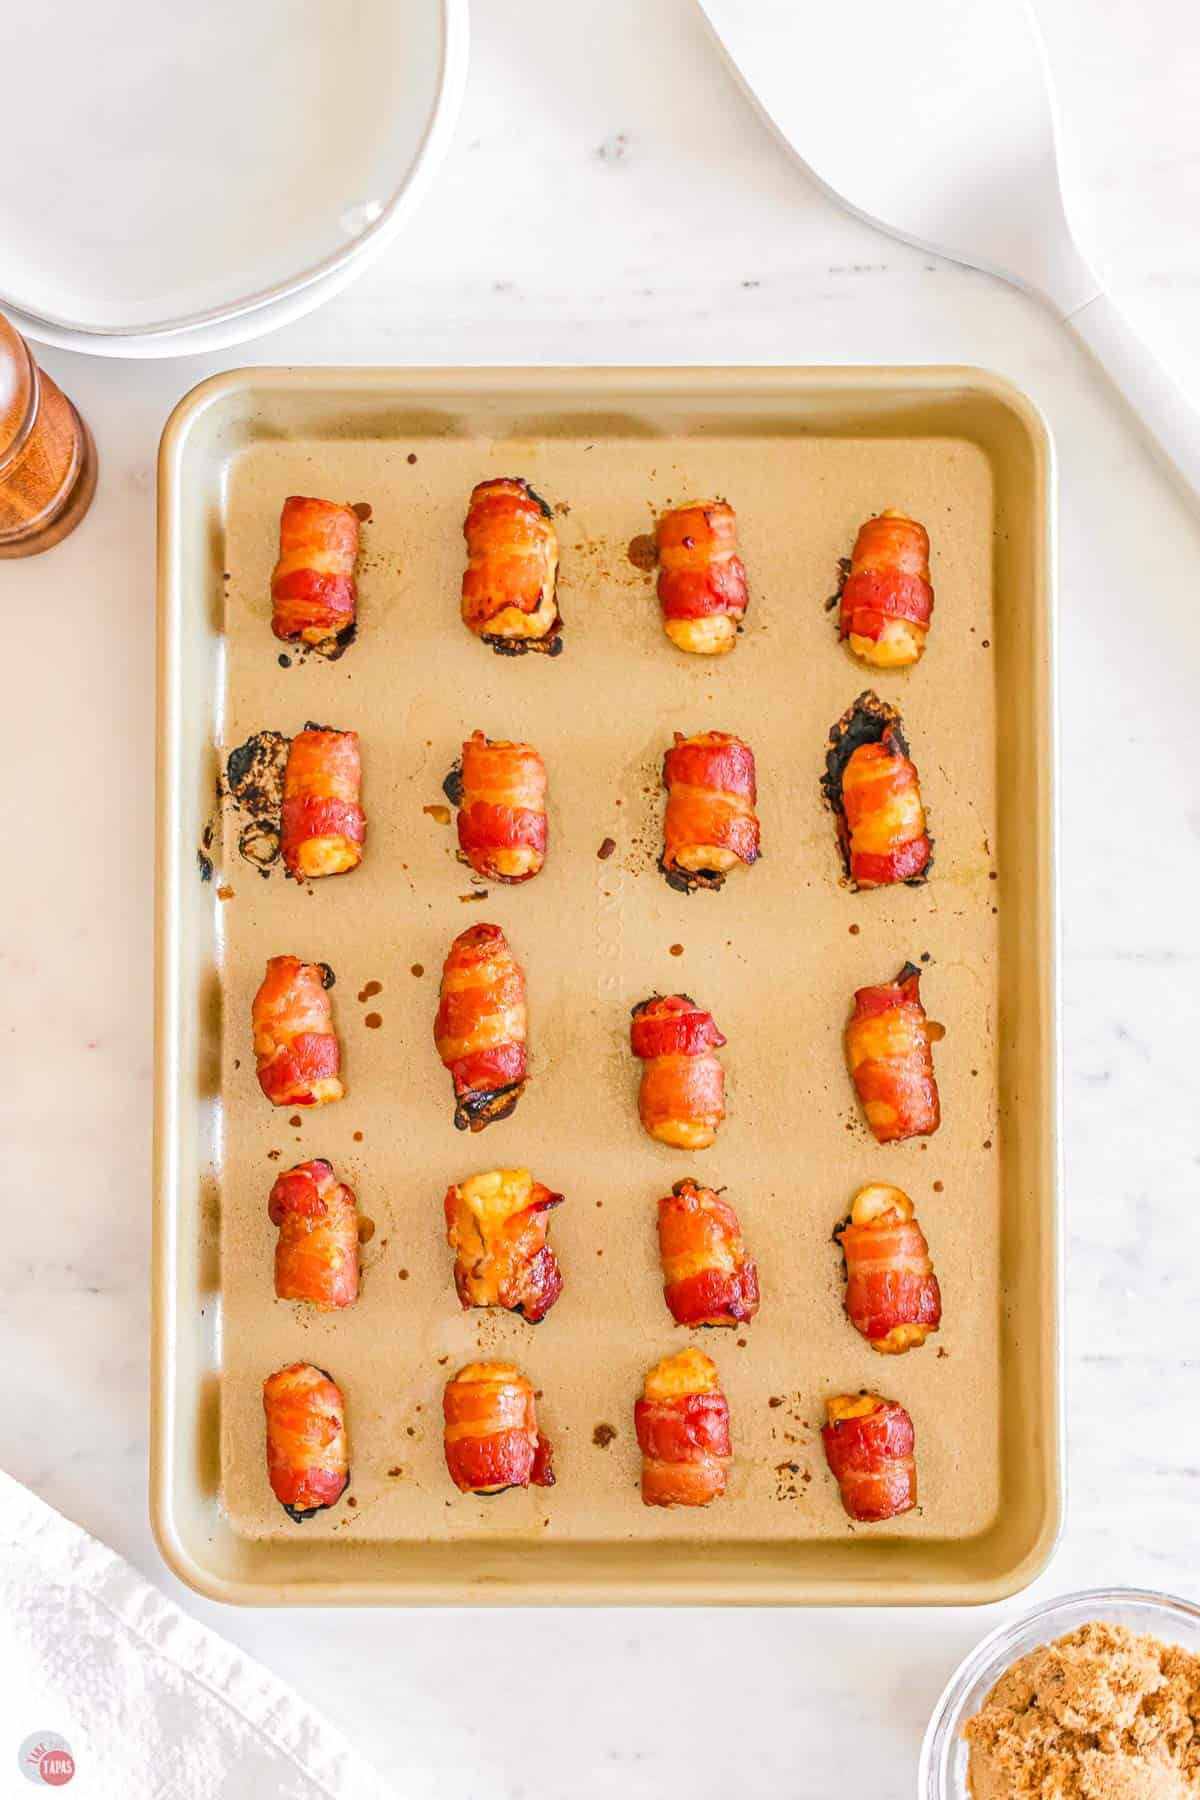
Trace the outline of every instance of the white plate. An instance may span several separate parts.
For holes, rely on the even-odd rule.
[[[123,0],[97,12],[74,0],[46,0],[0,28],[0,66],[53,69],[52,103],[34,80],[13,83],[6,133],[23,155],[0,160],[0,241],[6,245],[0,302],[35,338],[97,353],[169,356],[216,348],[258,334],[310,309],[358,274],[397,232],[449,141],[466,81],[467,0],[206,0],[203,6]]]

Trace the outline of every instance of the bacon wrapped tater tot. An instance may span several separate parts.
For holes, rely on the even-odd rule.
[[[940,1100],[933,1066],[932,1043],[943,1031],[928,1021],[920,995],[920,970],[907,962],[894,981],[857,990],[845,1038],[847,1065],[865,1115],[876,1141],[886,1143],[933,1134],[940,1124]]]
[[[527,1014],[524,975],[500,927],[481,923],[461,933],[453,942],[445,960],[434,1032],[436,1048],[454,1083],[456,1128],[476,1132],[512,1113],[524,1089],[527,1072]]]
[[[330,1162],[314,1158],[279,1175],[270,1192],[268,1211],[270,1220],[279,1230],[275,1255],[275,1294],[278,1299],[306,1301],[325,1311],[351,1306],[357,1298],[359,1270],[358,1216],[354,1191],[337,1180]]]
[[[668,793],[664,817],[664,845],[660,866],[670,885],[687,893],[698,887],[719,888],[738,862],[751,866],[759,856],[759,824],[755,813],[756,787],[754,754],[742,740],[725,732],[711,731],[687,737],[675,732],[673,745],[664,758],[663,781]]]
[[[494,881],[513,884],[529,880],[540,872],[545,860],[547,838],[546,771],[540,754],[528,743],[489,739],[477,730],[463,744],[461,761],[445,780],[444,791],[458,810],[457,826],[460,849],[465,860],[478,874]]]
[[[356,732],[335,730],[310,723],[290,743],[284,776],[280,854],[289,873],[298,879],[311,879],[351,871],[362,860],[366,818],[359,800],[361,776],[359,741]]]
[[[915,1219],[912,1201],[900,1189],[879,1183],[863,1187],[854,1198],[848,1218],[833,1233],[845,1256],[847,1280],[845,1306],[848,1318],[876,1352],[898,1355],[921,1345],[929,1334],[938,1330],[941,1317],[940,1291],[924,1234]]]
[[[553,1486],[555,1481],[550,1441],[538,1432],[533,1386],[512,1363],[496,1362],[467,1364],[446,1384],[443,1401],[445,1457],[450,1476],[460,1491],[492,1496],[512,1487]]]
[[[855,889],[868,889],[903,882],[914,886],[925,880],[932,853],[916,769],[909,756],[898,712],[871,692],[862,693],[832,729],[826,751],[826,773],[822,780],[824,795],[835,816],[839,845],[848,877]]]
[[[521,478],[498,478],[478,484],[472,493],[464,528],[469,558],[462,585],[462,617],[468,628],[499,653],[513,655],[535,650],[556,655],[562,648],[562,623],[556,599],[558,544],[550,508]]]
[[[332,1007],[325,985],[334,979],[327,965],[307,963],[288,955],[269,958],[264,978],[253,1000],[251,1017],[258,1078],[263,1092],[273,1105],[291,1107],[319,1106],[340,1100],[345,1092],[340,1076],[340,1045],[333,1026]]]
[[[349,1460],[344,1399],[335,1381],[324,1371],[308,1363],[295,1363],[267,1377],[263,1384],[268,1477],[274,1495],[292,1519],[299,1523],[336,1504],[349,1482]]]
[[[726,1043],[711,1014],[699,1007],[688,995],[679,994],[646,999],[632,1008],[631,1049],[643,1063],[638,1100],[639,1118],[649,1136],[673,1147],[697,1150],[712,1145],[724,1115],[724,1074],[715,1052]]]
[[[756,1263],[747,1255],[735,1209],[720,1195],[689,1178],[675,1184],[670,1195],[658,1200],[658,1232],[666,1303],[676,1323],[691,1326],[731,1326],[751,1322],[760,1305]]]
[[[535,1181],[527,1169],[500,1169],[471,1177],[448,1190],[444,1202],[448,1244],[456,1251],[455,1285],[462,1308],[499,1306],[521,1313],[529,1323],[538,1323],[555,1303],[563,1287],[559,1261],[546,1241],[550,1213],[564,1198]]]
[[[707,1355],[690,1347],[661,1361],[644,1377],[642,1397],[635,1403],[635,1430],[642,1457],[641,1498],[646,1506],[705,1506],[725,1492],[727,1469],[732,1458],[728,1403],[720,1388],[717,1367]]]
[[[656,535],[660,571],[657,586],[665,633],[681,650],[704,655],[719,655],[733,649],[748,603],[745,568],[736,553],[736,520],[733,508],[721,500],[690,504],[669,510],[657,520]]]
[[[852,1520],[867,1523],[886,1521],[914,1508],[917,1494],[913,1423],[904,1406],[873,1393],[832,1396],[827,1402],[827,1423],[822,1430],[822,1440],[829,1469],[838,1483],[843,1508]]]
[[[285,500],[280,518],[279,555],[270,580],[273,606],[272,630],[278,638],[325,649],[344,647],[354,631],[357,593],[353,570],[359,549],[359,518],[350,506],[314,498],[292,496]]]
[[[923,526],[900,512],[889,509],[862,524],[854,545],[848,574],[840,595],[840,636],[861,659],[879,668],[903,667],[918,662],[925,648],[934,598],[930,580],[928,536]]]

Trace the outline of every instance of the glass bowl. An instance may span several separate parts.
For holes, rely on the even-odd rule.
[[[933,1712],[922,1747],[917,1788],[918,1800],[968,1800],[968,1747],[961,1737],[965,1723],[978,1711],[995,1682],[1017,1659],[1086,1623],[1098,1621],[1120,1625],[1135,1633],[1149,1634],[1200,1655],[1200,1607],[1185,1600],[1145,1589],[1108,1588],[1089,1590],[1049,1600],[1026,1616],[998,1627],[969,1654],[951,1678]]]

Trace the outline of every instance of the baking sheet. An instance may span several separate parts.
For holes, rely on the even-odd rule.
[[[169,631],[208,585],[210,669],[179,668],[194,709],[186,730],[177,704],[169,735],[199,803],[229,750],[263,727],[293,733],[310,719],[361,733],[369,842],[361,870],[304,888],[242,860],[237,813],[220,810],[211,884],[190,867],[197,950],[173,957],[184,988],[202,999],[198,1049],[209,1092],[192,1197],[181,1178],[161,1198],[185,1233],[193,1210],[206,1257],[206,1300],[184,1281],[159,1351],[169,1363],[201,1302],[214,1314],[195,1438],[204,1458],[191,1501],[210,1522],[209,1574],[244,1598],[572,1598],[890,1598],[981,1597],[984,1583],[1027,1578],[1053,1538],[1055,1508],[1053,1078],[1046,580],[1013,581],[1013,539],[1034,562],[1047,532],[1034,426],[1014,405],[947,380],[928,406],[900,374],[874,386],[892,405],[855,426],[856,384],[818,375],[678,377],[461,376],[459,393],[397,373],[371,391],[319,373],[233,378],[222,418],[193,411],[188,448],[202,450],[212,493],[175,496],[206,519],[205,558],[167,598]],[[928,885],[855,896],[847,890],[819,783],[827,728],[867,685],[901,708],[936,843]],[[459,1134],[431,1034],[441,962],[452,936],[481,919],[504,926],[529,982],[531,1084],[513,1116],[478,1135]],[[555,506],[566,644],[562,657],[497,658],[460,626],[465,500],[477,479],[521,473]],[[550,1227],[566,1287],[545,1323],[457,1308],[440,1203],[450,1181],[516,1163],[568,1196]],[[756,751],[763,858],[716,893],[678,894],[660,876],[661,757],[673,734],[715,727],[739,733]],[[913,1196],[943,1288],[943,1328],[919,1353],[879,1359],[847,1324],[833,1227],[859,1184],[891,1179]],[[935,1052],[944,1123],[933,1139],[881,1148],[862,1124],[843,1062],[842,1034],[853,988],[893,976],[907,958],[922,965],[925,1006],[947,1029]],[[716,1357],[732,1411],[735,1457],[726,1499],[706,1510],[642,1508],[631,1410],[646,1365],[690,1340]],[[840,647],[826,602],[862,518],[891,504],[927,523],[937,601],[929,652],[915,671],[873,674]],[[312,492],[366,504],[357,639],[340,661],[292,657],[270,636],[268,587],[282,497]],[[745,633],[728,659],[687,658],[666,641],[640,543],[664,505],[718,493],[735,505],[752,599]],[[460,862],[440,782],[471,729],[533,741],[549,769],[550,849],[545,871],[525,887],[480,889]],[[539,1390],[539,1420],[556,1444],[557,1487],[484,1500],[455,1493],[442,1463],[440,1397],[446,1376],[478,1354],[515,1357]],[[690,992],[724,1030],[728,1116],[713,1149],[693,1155],[653,1144],[637,1124],[628,1009],[653,990]],[[685,1173],[729,1192],[760,1268],[764,1304],[750,1328],[690,1334],[669,1322],[657,1263],[654,1201]],[[329,1156],[372,1223],[359,1305],[333,1318],[273,1299],[266,1197],[276,1172],[312,1155]],[[331,964],[347,1100],[309,1114],[270,1108],[258,1091],[248,1007],[267,956],[285,951]],[[347,1397],[353,1477],[343,1504],[297,1528],[272,1500],[262,1458],[261,1379],[297,1357],[330,1369]],[[920,1509],[880,1529],[846,1521],[817,1437],[826,1394],[866,1384],[904,1401],[916,1424]],[[1017,963],[1037,1004],[1014,1010]],[[1021,1387],[1043,1400],[1028,1419]]]

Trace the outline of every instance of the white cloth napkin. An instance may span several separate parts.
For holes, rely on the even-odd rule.
[[[395,1800],[395,1795],[322,1717],[260,1665],[188,1616],[110,1550],[0,1471],[0,1759],[0,1795],[26,1800],[61,1789],[72,1800]],[[38,1750],[49,1753],[46,1780],[36,1774]],[[75,1772],[63,1781],[64,1762],[63,1739]]]

